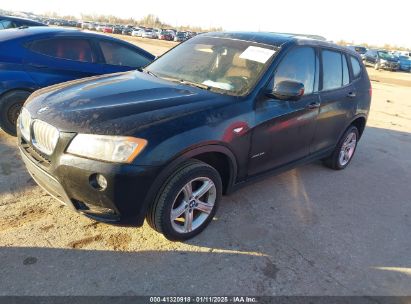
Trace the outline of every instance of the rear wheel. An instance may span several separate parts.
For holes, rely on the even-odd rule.
[[[324,164],[328,167],[335,170],[341,170],[347,167],[351,160],[355,152],[359,137],[358,129],[354,126],[350,126],[344,134],[340,140],[332,154],[327,158],[323,160]]]
[[[185,240],[193,237],[200,233],[209,223],[213,218],[222,195],[222,183],[219,173],[212,167],[202,162],[195,160],[190,160],[179,168],[167,181],[148,211],[146,218],[150,226],[164,235],[167,239],[177,241]]]
[[[21,90],[16,90],[7,93],[0,98],[0,127],[7,133],[13,136],[16,136],[16,127],[17,119],[20,113],[22,107],[24,103],[31,93],[27,91]]]

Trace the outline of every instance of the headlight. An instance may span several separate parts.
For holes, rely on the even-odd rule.
[[[20,114],[19,119],[19,126],[21,134],[24,139],[29,142],[30,140],[30,132],[31,116],[28,110],[23,107]]]
[[[382,59],[380,59],[380,63],[382,64],[386,64],[388,62],[386,60]]]
[[[110,162],[125,163],[131,163],[139,153],[143,150],[147,143],[147,141],[143,139],[131,137],[97,135],[81,134],[77,134],[70,144],[67,150],[68,153],[88,158]]]

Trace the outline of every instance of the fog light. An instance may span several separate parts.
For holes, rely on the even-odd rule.
[[[94,174],[90,176],[90,183],[92,187],[98,190],[102,191],[106,189],[108,183],[105,177],[101,174]]]

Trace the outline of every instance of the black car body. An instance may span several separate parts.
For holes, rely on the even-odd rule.
[[[341,170],[348,164],[366,124],[371,100],[371,88],[369,78],[358,54],[330,43],[288,35],[264,33],[208,33],[192,38],[158,59],[144,70],[94,77],[53,86],[34,92],[26,103],[19,121],[19,147],[27,168],[35,180],[56,198],[87,216],[102,221],[142,225],[145,217],[153,227],[171,239],[184,239],[193,236],[204,228],[205,223],[187,234],[170,232],[170,224],[164,223],[161,206],[168,202],[164,195],[179,185],[174,180],[199,171],[201,190],[212,181],[214,192],[206,194],[217,201],[221,193],[229,193],[247,182],[270,173],[280,172],[305,162],[326,158],[330,167]],[[238,87],[238,91],[229,91],[221,84],[215,85],[212,81],[200,83],[168,78],[155,73],[163,66],[162,61],[176,62],[172,56],[178,56],[189,47],[209,56],[215,50],[219,49],[216,55],[232,63],[225,72]],[[138,157],[125,162],[115,163],[77,155],[88,152],[72,152],[89,144],[87,136],[111,145],[110,140],[137,140]],[[255,82],[246,90],[244,73],[261,71]],[[241,46],[241,51],[229,58],[231,45]],[[349,148],[351,153],[344,163],[338,163],[339,156],[343,161]],[[185,208],[199,208],[194,200]],[[347,144],[348,134],[357,141]],[[193,221],[193,217],[184,219],[184,224]],[[205,212],[212,215],[215,211],[214,207]],[[209,69],[213,70],[214,64],[212,59]],[[44,153],[45,147],[49,147],[49,153]],[[208,49],[206,45],[219,45]]]
[[[399,58],[390,54],[386,51],[384,50],[380,50],[370,49],[365,53],[364,58],[364,64],[374,66],[375,69],[383,69],[393,71],[397,71],[400,69],[400,65]]]
[[[16,28],[26,26],[26,27],[33,26],[46,26],[45,24],[32,20],[21,18],[9,16],[4,16],[0,15],[0,30],[12,28]]]
[[[131,34],[134,29],[133,28],[129,28],[127,27],[123,29],[121,33],[123,35],[131,35]]]
[[[367,48],[362,46],[358,46],[352,45],[354,46],[348,46],[349,49],[353,50],[358,53],[361,57],[363,60],[365,57],[365,55],[367,51]]]
[[[114,26],[112,30],[112,33],[115,34],[122,34],[124,28],[120,26]]]

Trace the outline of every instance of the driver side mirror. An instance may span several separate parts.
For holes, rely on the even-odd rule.
[[[282,100],[289,100],[296,101],[300,99],[304,94],[304,84],[294,81],[290,81],[286,80],[288,81],[282,81],[275,85],[273,91],[268,93],[267,96]]]

